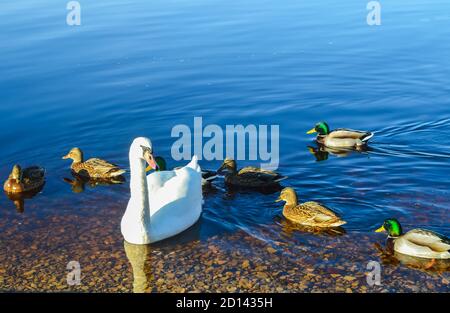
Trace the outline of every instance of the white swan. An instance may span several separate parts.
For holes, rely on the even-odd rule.
[[[201,171],[196,155],[189,164],[179,169],[171,171],[158,171],[146,176],[146,161],[151,167],[156,167],[156,163],[153,157],[151,141],[147,138],[139,137],[134,140],[130,148],[129,156],[131,177],[130,184],[131,195],[128,205],[121,222],[121,231],[124,238],[127,242],[135,244],[147,244],[162,240],[178,234],[193,225],[200,217],[202,210],[202,201]]]

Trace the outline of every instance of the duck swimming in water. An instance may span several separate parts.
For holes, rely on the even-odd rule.
[[[97,158],[92,158],[84,161],[84,157],[83,153],[81,149],[76,147],[71,149],[69,153],[61,159],[72,159],[73,161],[71,165],[71,168],[74,173],[87,178],[102,179],[107,179],[119,176],[125,173],[125,170],[120,169],[117,165],[113,164],[101,159]]]
[[[283,214],[285,218],[295,223],[307,226],[316,227],[338,227],[347,223],[340,218],[338,214],[323,205],[313,201],[306,202],[298,204],[297,195],[293,188],[287,187],[282,190],[280,195],[276,202],[284,201],[285,203],[283,210]]]
[[[319,133],[316,138],[318,143],[333,148],[359,148],[367,145],[368,140],[373,137],[374,134],[371,132],[354,130],[342,128],[330,131],[329,125],[325,122],[320,122],[315,125],[316,126],[307,132],[307,134]]]
[[[225,183],[230,186],[242,188],[269,188],[280,187],[279,182],[287,178],[286,176],[283,176],[276,172],[255,167],[245,167],[238,171],[236,161],[230,158],[226,158],[221,166],[218,171],[218,173],[225,173]]]
[[[388,232],[388,238],[392,238],[394,245],[394,251],[405,255],[422,258],[435,259],[450,259],[450,238],[447,237],[429,230],[417,228],[409,231],[403,234],[402,228],[398,220],[394,218],[390,218],[385,220],[382,226],[375,231],[378,232]]]
[[[32,191],[40,188],[44,185],[45,181],[45,172],[44,168],[37,166],[33,166],[23,169],[18,165],[14,165],[11,173],[7,179],[4,184],[4,188],[5,192],[10,193],[23,193]]]

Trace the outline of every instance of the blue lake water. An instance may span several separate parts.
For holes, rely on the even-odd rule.
[[[129,196],[128,184],[90,188],[75,194],[63,179],[70,176],[69,163],[60,159],[73,146],[82,147],[87,157],[102,157],[128,169],[128,148],[134,137],[143,136],[151,138],[157,154],[166,157],[170,167],[184,164],[171,159],[171,130],[176,125],[185,124],[193,128],[194,117],[203,117],[203,125],[280,125],[280,173],[290,177],[282,185],[295,187],[301,200],[317,200],[336,210],[347,220],[345,236],[368,235],[372,242],[383,242],[383,237],[372,233],[387,217],[398,217],[405,230],[419,226],[450,235],[450,175],[450,3],[446,1],[382,1],[382,25],[368,27],[366,1],[236,1],[180,1],[81,1],[81,26],[66,26],[66,2],[45,0],[21,2],[1,2],[0,10],[0,177],[6,179],[14,163],[44,166],[47,171],[47,181],[42,193],[26,201],[24,213],[17,213],[13,203],[2,194],[0,201],[0,243],[14,252],[14,232],[26,232],[29,241],[41,241],[32,230],[35,220],[45,224],[51,218],[76,216],[80,222],[114,206],[109,223],[117,224],[114,238],[120,238],[119,222]],[[240,231],[262,242],[302,240],[303,232],[295,232],[293,239],[283,237],[281,206],[273,202],[279,194],[229,193],[219,178],[216,192],[206,195],[199,240],[205,241],[212,236]],[[326,120],[332,128],[346,127],[374,131],[369,151],[344,157],[322,156],[318,162],[307,146],[315,147],[314,139],[305,133],[320,120]],[[200,161],[204,168],[217,169],[222,161]],[[246,160],[238,162],[239,167],[260,163]],[[318,237],[309,248],[322,245]]]

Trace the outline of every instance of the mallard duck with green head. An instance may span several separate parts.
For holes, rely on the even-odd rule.
[[[403,233],[402,228],[398,220],[394,218],[390,218],[385,220],[383,225],[375,231],[378,232],[388,232],[388,238],[393,239],[393,247],[395,252],[415,257],[433,259],[450,259],[450,239],[445,236],[429,230],[417,228],[411,230],[404,234]]]
[[[307,132],[309,134],[318,133],[316,139],[319,144],[322,144],[328,147],[337,148],[359,148],[367,145],[368,140],[373,137],[374,134],[371,132],[354,130],[342,128],[330,131],[329,125],[325,122],[320,122],[315,125],[316,126]]]
[[[242,169],[238,171],[236,161],[230,158],[226,158],[221,166],[217,172],[225,174],[225,182],[227,185],[242,188],[271,188],[280,187],[279,182],[287,178],[274,171],[259,168],[250,166],[242,168]]]
[[[333,227],[338,227],[347,223],[340,218],[338,214],[332,210],[317,202],[311,201],[302,203],[298,203],[297,194],[293,188],[287,187],[282,190],[279,197],[276,202],[284,201],[285,203],[282,214],[285,218],[295,223],[307,226],[324,228]]]

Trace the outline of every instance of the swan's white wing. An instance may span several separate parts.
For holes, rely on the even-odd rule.
[[[177,176],[176,175],[175,171],[156,171],[146,176],[148,177],[147,178],[147,182],[149,190],[158,189],[163,187],[165,183],[175,176]]]
[[[149,192],[156,191],[164,187],[168,191],[177,189],[178,188],[180,192],[182,188],[187,185],[187,181],[182,181],[182,177],[187,178],[194,174],[189,172],[189,169],[192,169],[196,172],[201,174],[201,169],[198,163],[198,158],[194,155],[191,161],[186,166],[182,167],[178,167],[173,170],[163,171],[156,171],[152,173],[147,176],[147,181]],[[176,180],[171,181],[174,177]],[[177,194],[175,192],[175,197]]]
[[[150,237],[152,242],[173,236],[192,226],[197,221],[201,214],[202,208],[201,170],[195,158],[185,167],[172,171],[155,172],[147,176],[149,195],[150,218],[151,222],[150,233]]]

